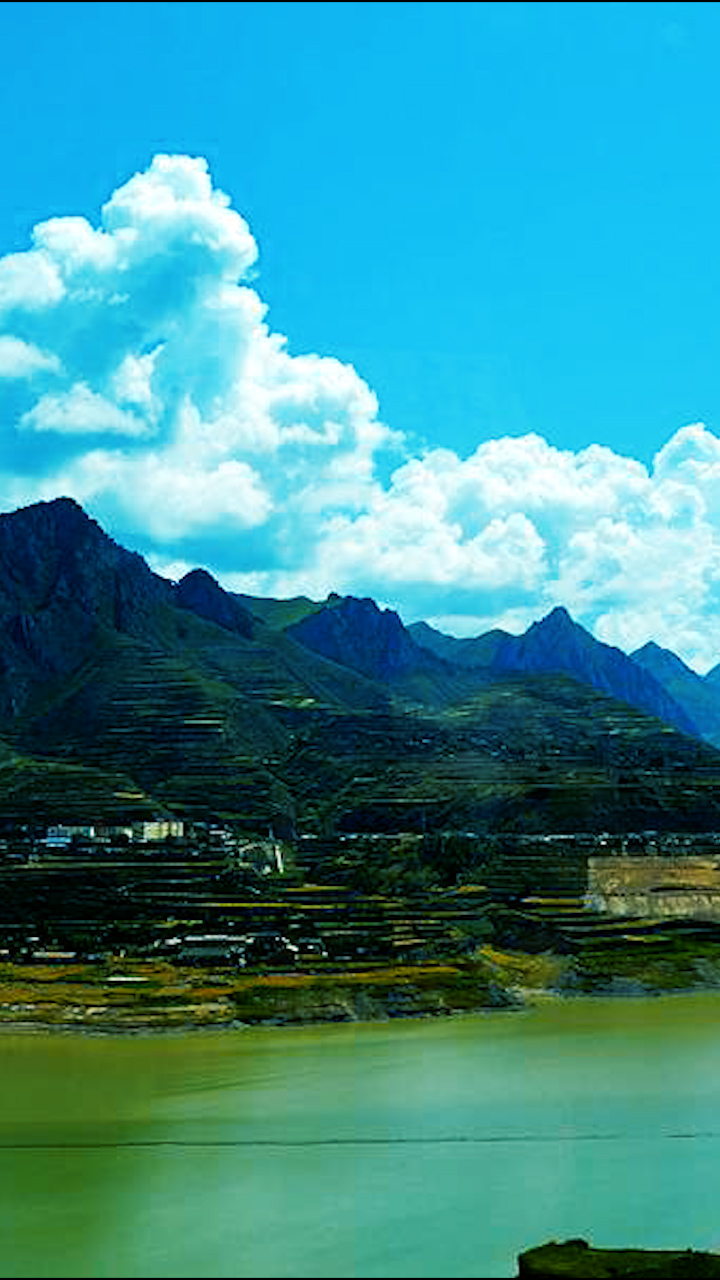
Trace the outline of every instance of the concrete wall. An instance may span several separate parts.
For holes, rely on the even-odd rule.
[[[585,900],[588,906],[611,915],[632,915],[663,918],[679,917],[720,920],[720,858],[703,856],[656,857],[615,857],[593,857],[588,860],[588,880]]]

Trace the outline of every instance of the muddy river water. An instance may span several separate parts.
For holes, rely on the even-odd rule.
[[[720,1248],[720,994],[661,998],[548,1001],[530,1010],[437,1020],[124,1037],[3,1033],[0,1039],[0,1274],[6,1277],[408,1277],[513,1276],[519,1250],[549,1239],[582,1235],[597,1245]]]

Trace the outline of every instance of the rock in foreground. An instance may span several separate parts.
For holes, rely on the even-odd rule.
[[[559,1243],[554,1241],[528,1250],[520,1254],[518,1260],[518,1277],[523,1280],[603,1280],[633,1278],[649,1280],[676,1280],[696,1278],[706,1280],[720,1279],[720,1254],[691,1250],[604,1249],[591,1247],[586,1240],[574,1239]]]

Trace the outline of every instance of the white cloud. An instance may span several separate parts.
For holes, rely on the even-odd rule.
[[[359,510],[374,482],[374,454],[400,439],[379,421],[376,397],[351,366],[318,354],[290,355],[285,338],[267,327],[265,305],[248,282],[257,258],[257,245],[245,221],[212,184],[205,160],[183,156],[156,156],[146,171],[134,175],[104,204],[98,228],[82,217],[51,218],[35,227],[31,250],[0,259],[0,299],[12,307],[0,354],[23,356],[26,373],[43,358],[45,371],[55,370],[53,386],[28,387],[5,406],[1,461],[3,473],[19,478],[25,499],[57,489],[93,504],[93,513],[148,552],[177,540],[184,555],[209,554],[228,541],[228,532],[268,525],[264,546],[252,544],[266,569],[290,556],[299,564],[315,521],[327,510]],[[54,443],[44,456],[28,454],[28,434],[41,432]]]
[[[50,218],[36,226],[29,250],[0,257],[0,497],[5,508],[67,492],[78,499],[112,534],[169,571],[203,563],[231,588],[259,593],[324,595],[331,589],[373,595],[407,619],[445,620],[460,635],[500,625],[517,631],[558,602],[603,638],[630,649],[652,637],[703,668],[720,659],[715,620],[720,602],[720,439],[701,424],[680,427],[649,467],[597,444],[576,452],[556,448],[538,434],[484,441],[466,458],[438,446],[409,457],[406,442],[381,421],[376,396],[354,369],[329,355],[290,353],[285,337],[271,330],[265,304],[252,285],[258,249],[248,225],[213,182],[202,158],[160,155],[110,196],[95,227],[83,216]],[[380,481],[378,458],[396,467],[387,481]]]
[[[118,403],[122,405],[134,405],[146,411],[149,417],[154,418],[160,410],[159,398],[152,393],[152,381],[156,359],[162,349],[160,345],[155,351],[139,356],[128,354],[118,367],[112,377],[111,386],[113,394]]]
[[[133,486],[133,509],[138,525],[159,545],[171,545],[206,527],[210,510],[215,522],[221,522],[229,539],[240,531],[264,524],[270,514],[272,502],[259,477],[246,462],[226,460],[213,467],[189,470],[181,458],[144,454],[141,465],[132,459],[124,458],[118,467],[117,455],[96,456],[95,480],[101,479],[100,492],[109,478],[116,477],[121,483],[124,475]]]
[[[21,379],[30,378],[40,372],[60,372],[61,366],[57,356],[42,351],[37,347],[10,334],[0,335],[0,378],[13,379]]]
[[[64,289],[58,268],[45,252],[29,251],[24,253],[9,254],[0,259],[0,316],[16,309],[34,312],[57,304],[63,295]]]
[[[56,394],[48,393],[40,397],[34,405],[21,416],[18,423],[20,429],[41,432],[55,432],[72,435],[103,434],[107,433],[128,436],[142,436],[148,432],[145,423],[133,414],[122,409],[103,396],[93,391],[84,383],[76,383],[69,390]]]
[[[720,599],[720,441],[701,424],[679,430],[660,453],[651,469],[596,445],[576,453],[556,449],[535,435],[483,443],[467,460],[446,449],[434,449],[397,467],[386,489],[373,488],[362,511],[336,515],[326,523],[310,571],[270,576],[236,588],[259,592],[279,587],[284,595],[314,589],[319,596],[331,588],[373,595],[397,606],[407,621],[426,619],[457,634],[477,634],[496,625],[517,632],[559,602],[605,641],[630,650],[653,638],[704,671],[720,659],[716,621]]]

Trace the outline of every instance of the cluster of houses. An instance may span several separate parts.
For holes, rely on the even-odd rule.
[[[38,845],[46,849],[67,849],[76,841],[110,845],[121,840],[128,843],[155,844],[172,839],[182,840],[186,833],[186,823],[176,819],[157,818],[120,825],[94,825],[55,824],[47,826],[45,835],[37,841]]]
[[[189,824],[177,818],[157,817],[122,824],[80,823],[59,822],[31,827],[8,827],[0,832],[0,861],[37,863],[80,854],[111,856],[133,854],[157,856],[197,857],[201,855],[211,858],[225,860],[240,868],[244,866],[264,875],[274,872],[284,874],[285,858],[282,845],[271,832],[265,837],[240,834],[219,824],[203,822]]]
[[[262,879],[286,871],[285,851],[271,830],[267,836],[242,834],[218,823],[189,823],[165,816],[119,824],[58,822],[0,829],[0,866],[4,879],[5,909],[0,926],[0,959],[42,964],[102,960],[129,944],[133,954],[188,964],[241,967],[257,965],[293,965],[312,951],[318,959],[325,951],[318,939],[290,938],[271,916],[240,928],[222,921],[190,924],[168,931],[161,922],[164,914],[208,916],[201,899],[217,897],[220,883],[230,892],[238,885],[251,901],[263,902]],[[157,921],[147,909],[156,885],[160,889]],[[113,896],[117,897],[117,913],[107,910]],[[98,892],[94,907],[86,896]]]

